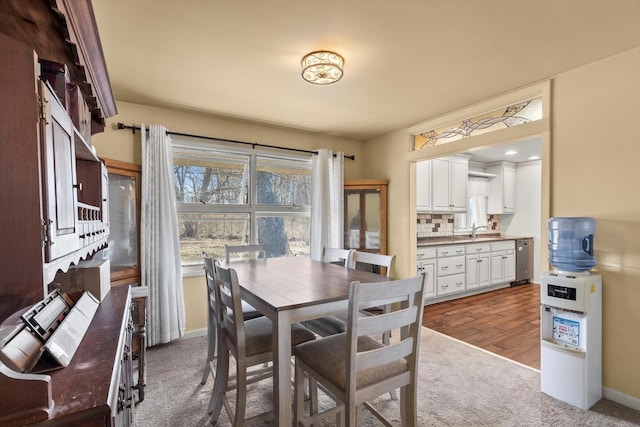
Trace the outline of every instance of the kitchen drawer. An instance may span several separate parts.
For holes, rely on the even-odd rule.
[[[506,241],[502,241],[494,243],[491,244],[491,251],[493,251],[515,250],[515,240],[510,240]]]
[[[425,248],[418,248],[417,251],[417,260],[420,261],[422,260],[436,258],[436,254],[437,252],[435,247],[429,247]]]
[[[465,273],[465,256],[456,256],[458,257],[438,258],[437,261],[437,273],[436,273],[438,277],[451,275],[456,274]]]
[[[491,244],[486,243],[483,243],[479,244],[470,244],[466,245],[466,255],[472,255],[476,254],[489,253],[491,250]]]
[[[457,256],[461,255],[465,255],[465,245],[448,245],[444,246],[437,247],[437,258],[444,257]]]
[[[437,297],[450,294],[465,291],[465,274],[458,274],[450,276],[443,277],[437,278]]]

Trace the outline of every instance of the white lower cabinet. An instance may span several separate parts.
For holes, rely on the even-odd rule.
[[[465,245],[448,245],[446,246],[436,247],[437,260],[436,261],[436,297],[465,291]]]
[[[466,289],[471,290],[483,287],[488,287],[491,283],[491,269],[490,244],[471,244],[466,246]]]
[[[515,240],[503,240],[492,243],[488,242],[480,243],[458,244],[423,247],[418,248],[417,255],[417,274],[427,273],[427,283],[425,289],[425,299],[438,299],[444,296],[448,299],[465,296],[466,293],[473,293],[499,285],[503,285],[515,279]]]
[[[437,295],[441,296],[465,291],[465,274],[458,274],[444,277],[438,277],[437,282]]]
[[[515,280],[515,241],[509,241],[491,244],[491,285],[512,281]]]
[[[436,297],[435,280],[436,248],[418,248],[417,255],[417,274],[426,273],[424,296],[425,299],[432,299]]]

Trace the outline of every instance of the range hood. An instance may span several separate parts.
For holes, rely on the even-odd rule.
[[[487,178],[494,178],[498,175],[495,174],[482,172],[468,170],[468,176],[480,177]]]

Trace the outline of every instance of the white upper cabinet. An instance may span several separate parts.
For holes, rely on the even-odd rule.
[[[432,160],[427,160],[416,163],[416,196],[417,212],[429,212],[432,210],[431,199],[431,170]]]
[[[490,180],[490,195],[488,198],[488,214],[511,214],[515,213],[515,182],[516,178],[515,165],[509,162],[501,162],[496,164],[491,165],[487,168],[487,172],[497,175],[496,177]]]
[[[467,188],[468,158],[461,156],[451,156],[432,160],[432,211],[437,212],[465,212],[467,209]]]

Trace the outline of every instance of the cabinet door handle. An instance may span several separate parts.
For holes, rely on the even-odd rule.
[[[482,259],[478,259],[477,261],[478,263],[482,262]]]
[[[441,270],[445,270],[448,269],[448,266],[443,266],[442,265]]]
[[[74,184],[72,187],[81,191],[83,190],[83,184],[81,183],[76,183],[78,184]]]
[[[441,288],[446,288],[444,289],[448,288],[449,285],[447,284],[443,285],[441,285]]]
[[[464,282],[456,282],[456,286],[461,286],[463,283]]]
[[[461,264],[458,264],[457,263],[456,268],[460,268],[464,265]]]

